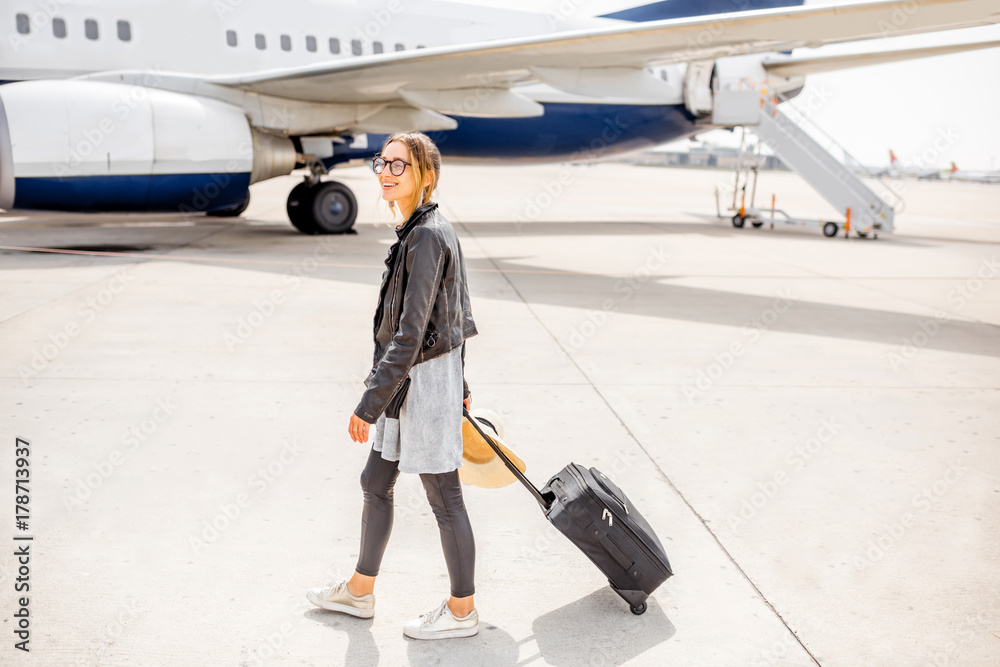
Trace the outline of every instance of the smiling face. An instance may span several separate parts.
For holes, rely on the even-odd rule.
[[[400,176],[393,175],[388,164],[378,176],[383,199],[388,202],[393,202],[400,206],[400,210],[405,219],[412,211],[406,211],[407,204],[412,201],[417,190],[417,184],[415,178],[415,172],[412,165],[408,165]],[[398,158],[406,162],[411,163],[409,152],[404,144],[395,141],[388,144],[381,154],[387,163]]]
[[[436,189],[441,165],[440,153],[430,138],[419,132],[413,133],[396,133],[388,137],[379,154],[386,164],[382,171],[378,176],[382,199],[389,203],[391,209],[398,209],[406,221],[418,206],[431,202],[431,198]],[[388,163],[399,159],[407,164],[401,173],[394,175]]]

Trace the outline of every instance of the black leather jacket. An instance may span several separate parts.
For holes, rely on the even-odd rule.
[[[447,353],[461,345],[464,369],[464,340],[479,333],[472,316],[463,255],[457,236],[452,226],[441,214],[436,203],[429,203],[416,209],[407,221],[396,230],[398,241],[389,248],[374,320],[375,347],[372,370],[365,382],[367,387],[354,414],[368,423],[374,423],[403,384],[412,366]],[[463,378],[465,398],[471,394]]]

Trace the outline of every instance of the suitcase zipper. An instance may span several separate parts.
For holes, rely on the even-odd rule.
[[[654,551],[627,523],[622,523],[624,529],[631,535],[635,542],[643,547],[646,551],[651,561],[662,567],[667,577],[670,576],[669,570],[661,564],[659,558]],[[570,466],[570,472],[578,481],[580,486],[585,489],[590,496],[600,504],[604,504],[602,499],[594,493],[578,471],[574,468]]]

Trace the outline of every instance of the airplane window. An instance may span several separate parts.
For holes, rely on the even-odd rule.
[[[378,54],[383,53],[384,51],[382,42],[376,40],[373,44],[373,53]]]
[[[280,35],[280,45],[282,50],[287,51],[291,51],[291,40],[290,36],[286,35]]]
[[[131,41],[131,30],[129,21],[120,20],[117,23],[117,28],[118,36],[121,41]]]
[[[30,34],[30,23],[28,15],[23,13],[16,14],[16,25],[18,33],[23,34]]]
[[[340,54],[340,40],[337,38],[329,38],[329,49],[331,53],[336,54]]]
[[[97,40],[99,36],[98,31],[98,25],[95,19],[86,19],[85,22],[85,35],[88,39],[93,40]]]
[[[418,49],[422,49],[426,48],[425,45],[417,45],[416,48]]]
[[[404,51],[405,49],[404,45],[401,43],[396,43],[395,46],[395,51]]]
[[[266,40],[264,34],[257,33],[255,36],[255,45],[258,50],[264,50],[266,47]]]
[[[52,24],[53,31],[53,35],[57,38],[65,38],[67,34],[65,20],[61,18],[54,18]]]
[[[237,47],[237,33],[233,30],[227,30],[226,35],[226,40],[228,45],[232,47]]]
[[[317,52],[317,39],[313,36],[306,36],[306,47],[309,52]]]
[[[351,46],[353,55],[362,55],[362,44],[360,40],[355,39],[351,41]]]

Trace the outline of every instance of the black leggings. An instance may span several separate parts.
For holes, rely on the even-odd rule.
[[[455,598],[474,595],[475,545],[471,526],[464,503],[457,470],[444,473],[419,475],[438,524],[442,546],[450,578],[451,593]],[[360,553],[356,571],[360,574],[373,577],[377,576],[393,523],[393,488],[399,473],[398,462],[383,459],[381,453],[372,449],[361,478],[364,501]]]

